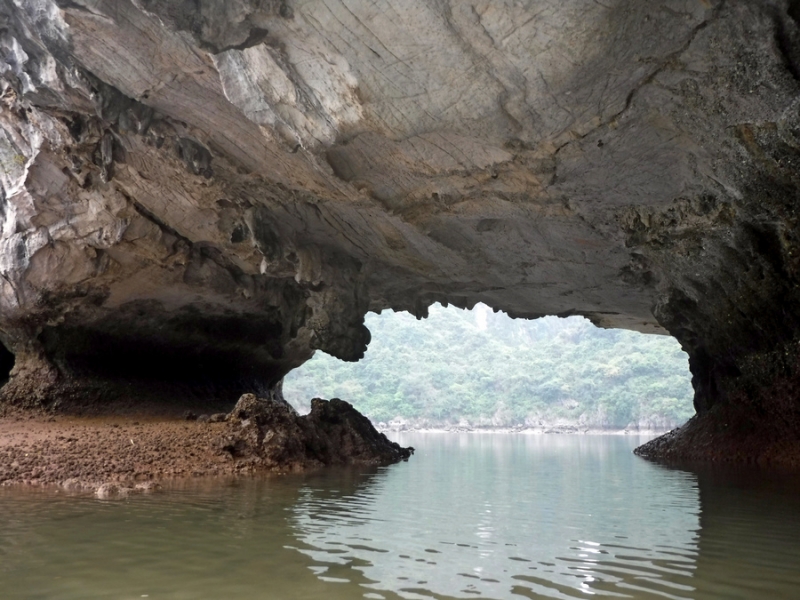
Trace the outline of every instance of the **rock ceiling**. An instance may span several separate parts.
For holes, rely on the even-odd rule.
[[[0,338],[18,360],[5,397],[50,399],[85,379],[205,382],[210,390],[271,387],[318,348],[350,361],[361,357],[370,338],[362,319],[367,310],[397,309],[423,316],[434,301],[469,307],[479,301],[518,317],[581,313],[600,325],[676,335],[690,354],[700,412],[764,377],[794,377],[794,370],[764,376],[760,364],[774,364],[776,348],[793,357],[798,327],[797,167],[800,144],[800,5],[795,1],[673,0],[381,1],[341,0],[1,0],[0,43],[4,54],[0,132],[2,207],[0,211]]]

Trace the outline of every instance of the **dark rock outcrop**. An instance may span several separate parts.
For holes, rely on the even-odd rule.
[[[406,460],[413,454],[413,448],[403,448],[375,429],[369,421],[348,403],[339,399],[325,400],[317,398],[312,400],[310,414],[301,416],[286,402],[275,397],[261,398],[249,393],[242,396],[227,418],[226,430],[219,442],[219,451],[229,454],[241,470],[296,471],[335,465],[384,465]]]
[[[0,0],[0,188],[0,341],[15,357],[2,402],[38,406],[104,405],[132,397],[156,404],[168,398],[231,403],[246,390],[266,395],[318,349],[350,361],[361,357],[370,339],[362,319],[367,310],[404,309],[422,317],[434,301],[469,307],[480,301],[518,317],[582,313],[599,325],[673,334],[691,356],[699,428],[726,413],[748,415],[731,435],[800,440],[796,381],[800,327],[800,241],[797,215],[800,155],[800,31],[795,0],[676,0],[657,4],[632,0],[497,3],[411,0],[393,4],[235,0]]]

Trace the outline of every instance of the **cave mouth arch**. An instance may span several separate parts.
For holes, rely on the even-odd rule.
[[[283,396],[301,412],[307,409],[306,403],[313,397],[337,397],[350,402],[379,428],[392,429],[405,424],[409,429],[518,429],[563,432],[621,431],[658,433],[680,426],[694,414],[688,357],[674,338],[619,329],[603,329],[581,316],[513,319],[480,303],[470,310],[432,305],[427,319],[419,320],[405,312],[369,313],[364,321],[373,336],[363,360],[348,364],[320,352],[284,379]]]
[[[4,386],[9,380],[11,371],[15,364],[15,355],[2,343],[0,343],[0,387]]]

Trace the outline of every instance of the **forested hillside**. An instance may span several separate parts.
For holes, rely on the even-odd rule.
[[[344,398],[378,424],[400,419],[418,427],[444,427],[448,426],[562,428],[575,426],[579,429],[667,429],[682,423],[694,413],[687,357],[673,338],[618,330],[601,330],[582,317],[547,317],[533,321],[513,320],[480,304],[471,312],[435,305],[426,320],[419,321],[407,313],[368,314],[366,322],[373,336],[364,360],[357,363],[345,363],[319,352],[313,359],[287,377],[284,387],[285,398],[302,409],[312,397]]]

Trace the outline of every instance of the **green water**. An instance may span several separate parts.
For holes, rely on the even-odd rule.
[[[207,599],[586,598],[800,598],[800,485],[796,478],[753,473],[696,473],[662,468],[632,456],[631,449],[643,440],[634,437],[473,434],[406,434],[397,440],[418,448],[410,462],[370,471],[341,470],[311,475],[235,481],[195,481],[157,494],[110,502],[52,492],[0,489],[0,599]]]

